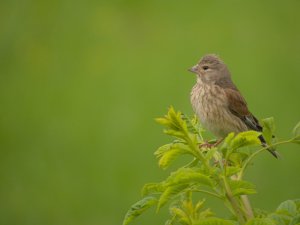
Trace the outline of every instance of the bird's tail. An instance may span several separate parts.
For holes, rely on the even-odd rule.
[[[274,148],[270,147],[269,148],[268,145],[265,140],[263,136],[261,135],[257,138],[259,138],[261,142],[263,147],[268,147],[267,150],[276,158],[278,158],[276,159],[280,158],[280,155],[279,154]]]

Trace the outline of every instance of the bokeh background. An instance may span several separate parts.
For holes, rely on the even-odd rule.
[[[230,68],[235,82],[246,98],[252,112],[259,118],[275,116],[278,138],[290,137],[292,128],[300,119],[299,85],[300,81],[300,1],[236,1],[139,1],[135,0],[85,1],[56,0],[52,1],[10,1],[0,2],[0,224],[11,225],[73,225],[120,224],[129,206],[140,198],[140,190],[144,183],[160,181],[166,177],[170,171],[160,171],[153,153],[157,147],[169,141],[161,132],[162,128],[154,122],[154,118],[164,115],[170,105],[192,116],[189,94],[196,78],[186,70],[207,53],[218,53]],[[273,211],[282,200],[300,197],[300,147],[291,145],[278,148],[283,159],[276,160],[267,153],[260,155],[246,177],[257,185],[258,193],[250,198],[254,206]],[[157,214],[152,209],[132,224],[163,224],[167,217],[167,207]],[[208,199],[208,205],[221,215],[227,214],[222,205]]]

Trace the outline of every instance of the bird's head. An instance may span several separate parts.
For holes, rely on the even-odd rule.
[[[222,79],[230,77],[230,74],[227,68],[227,67],[220,58],[216,55],[212,54],[209,54],[202,57],[198,64],[189,69],[189,71],[197,74],[197,79],[199,82],[210,83],[214,83],[219,80]]]

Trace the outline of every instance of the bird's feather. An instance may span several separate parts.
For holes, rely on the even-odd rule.
[[[241,119],[249,129],[257,131],[262,132],[262,128],[257,119],[248,109],[246,101],[235,86],[231,87],[233,88],[224,88],[225,93],[227,97],[229,111],[234,115]],[[279,154],[272,148],[267,148],[267,149],[274,157],[279,158]],[[261,142],[263,147],[268,147],[267,143],[262,135],[260,135],[259,138]]]
[[[255,116],[249,111],[245,100],[234,84],[231,79],[231,75],[226,65],[215,55],[210,54],[203,57],[197,65],[193,67],[192,72],[197,74],[197,83],[196,87],[201,86],[203,87],[210,86],[210,88],[193,88],[192,95],[192,104],[200,118],[210,129],[216,133],[223,135],[224,133],[236,131],[240,132],[248,130],[253,130],[261,132],[263,130]],[[275,150],[268,146],[264,137],[260,133],[259,138],[263,146],[276,157],[278,156]],[[213,116],[221,114],[216,110],[224,110],[224,117],[221,123]],[[215,102],[213,101],[216,95],[212,90],[218,91],[221,97],[217,98]],[[224,125],[225,117],[228,122]],[[203,97],[199,98],[202,92]],[[201,104],[199,103],[199,99],[201,99]],[[214,114],[211,110],[215,110]],[[208,102],[210,104],[203,104]],[[217,88],[213,86],[218,86]],[[226,124],[226,129],[224,129]]]
[[[262,127],[259,124],[258,120],[252,114],[248,109],[247,104],[245,100],[240,93],[236,87],[235,86],[232,88],[224,88],[225,93],[227,97],[229,111],[243,121],[248,128],[252,130],[258,131],[262,131]]]

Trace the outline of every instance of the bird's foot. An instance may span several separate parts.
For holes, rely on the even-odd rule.
[[[224,138],[222,138],[213,143],[208,143],[210,142],[206,141],[198,146],[200,147],[198,148],[211,148],[216,147],[222,142]]]
[[[213,148],[215,143],[210,143],[207,141],[203,142],[205,143],[199,144],[199,148],[201,149],[202,148]]]

